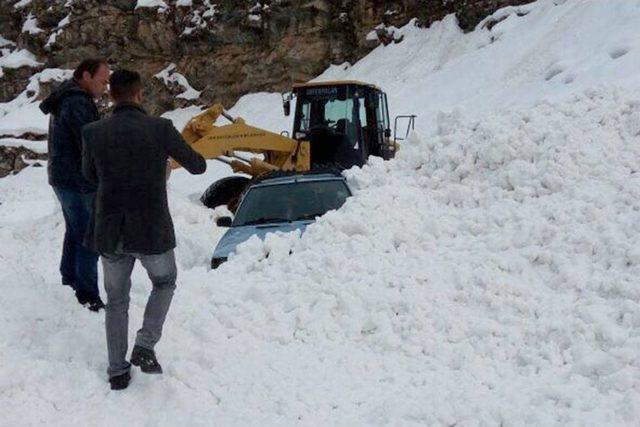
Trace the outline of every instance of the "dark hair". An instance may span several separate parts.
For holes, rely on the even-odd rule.
[[[110,87],[111,95],[116,102],[124,101],[132,99],[137,92],[142,89],[142,84],[140,74],[134,71],[124,69],[120,69],[113,73],[110,78]]]
[[[89,72],[92,77],[96,74],[101,65],[108,65],[107,60],[100,58],[89,58],[84,60],[78,65],[73,74],[73,78],[77,80],[81,80],[83,76],[84,72]]]

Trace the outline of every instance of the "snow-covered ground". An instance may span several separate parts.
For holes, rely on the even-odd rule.
[[[4,103],[0,103],[0,136],[20,136],[26,133],[31,133],[42,135],[47,133],[49,120],[38,108],[39,103],[37,99],[40,87],[40,83],[53,82],[60,82],[72,76],[72,70],[54,69],[46,69],[35,74],[30,78],[27,86],[23,92],[11,101]]]
[[[345,172],[356,193],[340,211],[327,214],[303,234],[269,235],[265,242],[250,240],[222,268],[208,271],[209,256],[221,231],[214,226],[213,212],[200,207],[196,198],[212,180],[229,172],[213,161],[204,179],[176,171],[171,179],[170,202],[178,237],[179,285],[158,352],[166,374],[152,377],[135,373],[130,389],[118,393],[108,390],[103,318],[76,305],[69,290],[58,284],[57,265],[64,225],[42,168],[32,168],[0,180],[0,406],[2,425],[54,424],[59,425],[372,425],[637,425],[640,414],[640,77],[640,0],[539,1],[529,6],[503,9],[496,16],[510,15],[490,30],[461,34],[450,17],[426,30],[405,26],[403,43],[378,48],[354,66],[332,67],[319,78],[355,78],[376,83],[388,92],[393,113],[418,113],[417,131],[392,162],[372,160],[366,167]],[[231,112],[275,131],[291,128],[281,115],[279,94],[255,94],[241,99]],[[131,315],[131,335],[139,326],[150,285],[142,269],[134,270]],[[194,111],[170,114],[178,124]]]

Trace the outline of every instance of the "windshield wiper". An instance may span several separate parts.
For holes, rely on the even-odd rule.
[[[271,218],[263,217],[257,219],[245,222],[243,225],[255,225],[272,223],[289,222],[291,221],[287,218]]]

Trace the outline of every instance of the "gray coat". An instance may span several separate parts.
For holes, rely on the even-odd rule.
[[[175,234],[167,203],[166,180],[166,161],[169,156],[193,174],[202,174],[206,168],[206,161],[187,144],[169,120],[148,116],[142,108],[135,104],[123,103],[116,107],[111,117],[89,124],[83,128],[82,172],[86,179],[97,184],[96,205],[85,239],[87,246],[101,253],[114,254],[120,240],[123,251],[147,254],[159,254],[175,247]]]

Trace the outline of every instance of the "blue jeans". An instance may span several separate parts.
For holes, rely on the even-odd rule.
[[[60,269],[63,284],[71,286],[75,291],[79,301],[84,302],[100,296],[97,282],[97,265],[99,254],[85,247],[83,241],[93,210],[95,193],[84,193],[59,187],[52,187],[61,205],[66,227],[64,239]]]

